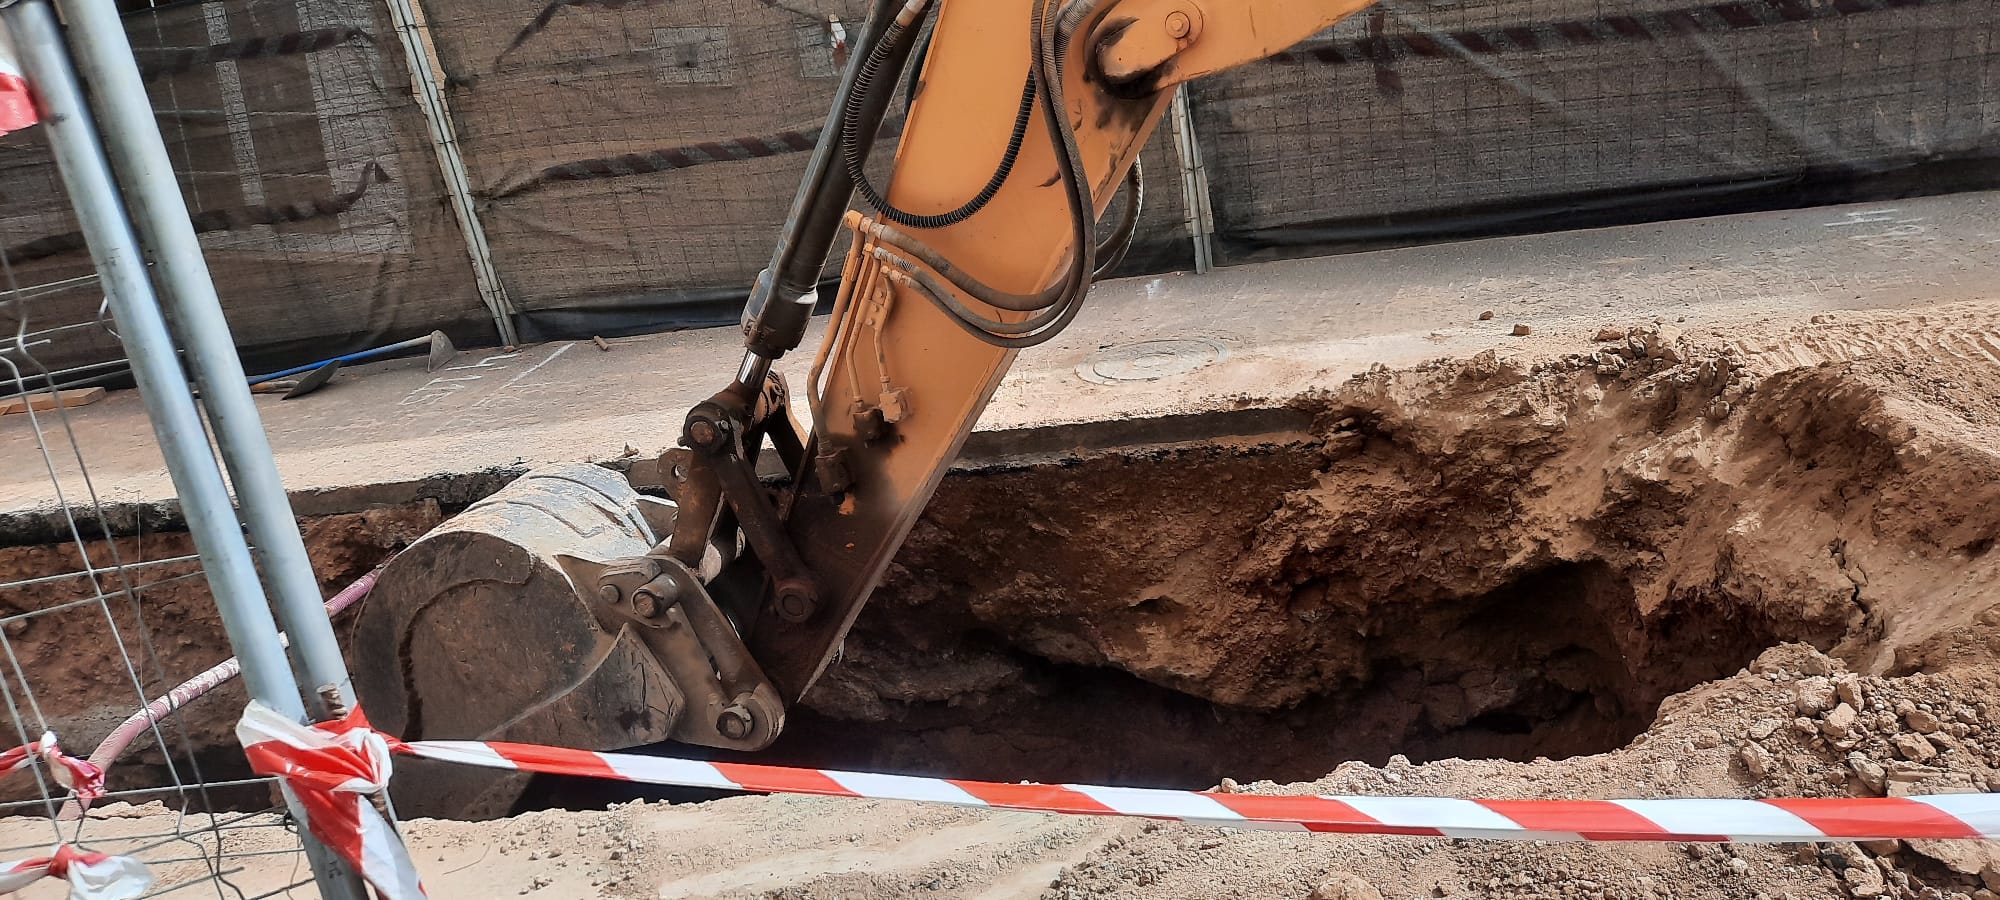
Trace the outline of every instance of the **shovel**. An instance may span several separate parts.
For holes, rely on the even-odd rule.
[[[411,350],[423,349],[427,351],[427,370],[435,371],[450,361],[456,355],[456,349],[446,335],[440,331],[433,331],[430,335],[352,353],[250,378],[250,385],[310,373],[287,396],[298,396],[322,386],[338,367],[343,364],[390,357]],[[307,387],[316,377],[318,381]]]
[[[321,365],[293,383],[282,395],[281,400],[289,400],[316,391],[329,381],[342,364],[341,359],[333,359]]]

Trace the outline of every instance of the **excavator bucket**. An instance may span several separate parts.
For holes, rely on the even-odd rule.
[[[499,740],[601,750],[623,749],[666,740],[686,703],[682,692],[630,623],[606,616],[603,605],[580,593],[573,572],[598,560],[643,556],[671,528],[672,504],[639,496],[616,472],[589,465],[566,465],[535,470],[444,523],[391,561],[360,611],[352,642],[354,680],[363,710],[378,728],[407,739]],[[526,785],[526,776],[407,761],[395,781],[395,802],[403,815],[485,819],[506,814]]]

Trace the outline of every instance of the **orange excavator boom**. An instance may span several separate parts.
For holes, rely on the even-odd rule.
[[[660,460],[672,505],[645,502],[617,479],[577,469],[534,473],[418,543],[382,575],[357,635],[357,689],[379,725],[406,737],[511,740],[613,750],[663,740],[756,751],[782,732],[785,712],[822,674],[1018,353],[1054,338],[1078,313],[1092,282],[1117,264],[1142,206],[1136,159],[1181,82],[1275,54],[1369,5],[1366,0],[882,0],[859,38],[772,262],[755,282],[742,324],[747,353],[731,384],[687,413],[680,444]],[[790,385],[771,365],[802,344],[828,250],[843,231],[852,241],[823,341],[802,383]],[[878,130],[910,67],[920,68],[889,183],[872,185],[865,167]],[[506,790],[436,781],[419,813],[498,811]],[[769,453],[788,476],[774,490],[757,473]],[[1100,246],[1094,229],[1109,209],[1118,223]]]

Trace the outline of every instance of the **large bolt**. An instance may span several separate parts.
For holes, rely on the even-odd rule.
[[[721,711],[716,722],[716,730],[729,740],[741,740],[749,736],[754,726],[754,720],[749,711],[740,704],[732,704]]]
[[[633,594],[633,607],[635,612],[642,617],[651,618],[659,615],[663,608],[662,598],[649,588],[641,588]]]
[[[1169,12],[1165,19],[1166,32],[1171,37],[1177,40],[1185,38],[1189,35],[1192,29],[1192,23],[1188,15],[1181,11]]]
[[[802,623],[810,619],[817,610],[817,601],[810,586],[796,580],[782,581],[776,586],[775,609],[781,620],[795,624]]]
[[[699,446],[706,447],[712,445],[719,435],[716,426],[708,420],[698,419],[689,425],[689,437]]]

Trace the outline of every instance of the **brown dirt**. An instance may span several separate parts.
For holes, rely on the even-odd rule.
[[[1982,304],[1706,334],[1643,323],[1622,341],[1580,341],[1561,355],[1482,356],[1366,375],[1301,403],[1318,421],[1308,434],[1133,454],[1083,454],[1059,464],[977,472],[950,478],[828,677],[766,760],[969,776],[1232,787],[1262,792],[1514,797],[1873,795],[2000,789],[2000,599],[1993,510],[2000,501],[2000,318]],[[1318,836],[803,798],[739,797],[698,804],[631,803],[593,812],[542,811],[495,823],[413,822],[418,859],[438,896],[651,897],[1278,897],[1901,898],[1994,900],[2000,861],[1987,847],[1935,843],[1783,846],[1590,845]]]
[[[4,634],[30,690],[20,691],[21,675],[8,679],[10,706],[0,710],[0,744],[15,745],[23,727],[32,735],[44,720],[75,755],[87,755],[95,742],[139,708],[140,687],[149,699],[227,658],[227,642],[198,563],[186,562],[134,570],[132,589],[111,578],[101,582],[108,604],[85,603],[10,623]],[[442,520],[434,503],[407,508],[377,510],[307,519],[304,538],[324,593],[330,596]],[[239,682],[215,691],[213,701],[194,705],[165,731],[184,780],[191,748],[209,780],[241,775],[240,754],[221,752],[234,745],[233,723],[245,699]],[[186,532],[165,532],[84,543],[89,560],[98,566],[191,555],[192,543]],[[74,544],[0,548],[0,581],[82,571],[83,562]],[[30,586],[0,595],[0,617],[48,609],[95,596],[98,588],[81,578]],[[150,736],[141,736],[123,765],[113,770],[110,787],[117,789],[166,783],[167,757]],[[33,780],[18,778],[0,782],[0,802],[37,794]],[[121,648],[141,680],[136,687],[120,656]],[[11,709],[18,708],[23,726],[17,726]]]
[[[2000,496],[1993,451],[2000,368],[1974,351],[1994,320],[1982,309],[1885,322],[1810,325],[1754,348],[1672,340],[1671,327],[1643,327],[1621,350],[1525,363],[1484,355],[1400,372],[1377,371],[1306,403],[1319,415],[1315,434],[1252,446],[1085,458],[1062,467],[993,472],[948,481],[832,670],[776,753],[852,766],[985,777],[1206,786],[1229,774],[1307,780],[1348,759],[1565,756],[1612,750],[1643,730],[1667,695],[1735,671],[1778,641],[1807,641],[1872,669],[1906,668],[1994,602],[1991,506]],[[1899,343],[1905,352],[1826,359],[1865,341]]]

